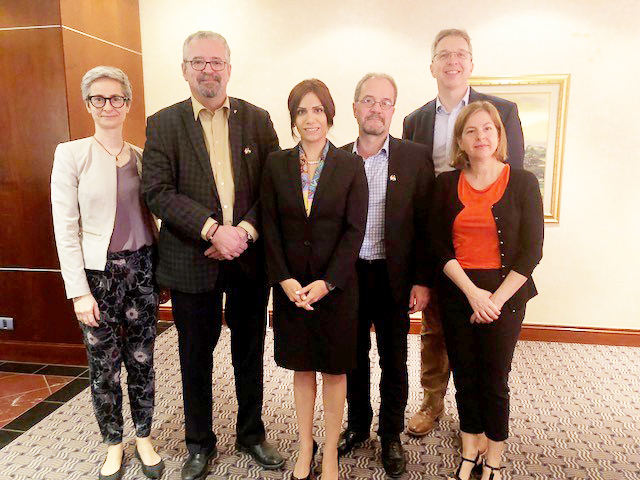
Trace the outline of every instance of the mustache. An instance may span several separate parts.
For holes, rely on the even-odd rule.
[[[220,75],[216,74],[208,73],[203,73],[205,72],[198,74],[198,80],[199,82],[209,80],[220,81],[221,79]]]
[[[384,121],[382,115],[375,113],[367,116],[365,120],[378,119],[382,121]]]

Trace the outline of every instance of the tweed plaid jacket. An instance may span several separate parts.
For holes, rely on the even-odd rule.
[[[222,212],[203,132],[199,120],[194,120],[192,101],[188,99],[164,109],[148,118],[146,134],[147,138],[143,155],[142,191],[150,209],[162,222],[158,246],[159,258],[156,274],[159,285],[189,293],[198,293],[214,289],[218,273],[219,262],[205,257],[204,252],[210,244],[201,239],[200,232],[208,217],[222,223]],[[263,165],[269,153],[280,149],[277,136],[268,112],[240,99],[230,98],[229,125],[230,146],[235,187],[234,226],[244,219],[260,231],[259,207],[259,190]],[[237,260],[244,272],[252,278],[265,278],[260,241],[250,246]]]

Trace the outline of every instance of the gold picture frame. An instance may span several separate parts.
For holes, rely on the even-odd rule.
[[[543,200],[545,223],[559,223],[560,198],[562,167],[567,106],[570,78],[570,74],[555,74],[553,75],[537,75],[510,77],[471,77],[468,82],[474,89],[480,92],[501,97],[514,102],[518,105],[518,109],[523,129],[525,145],[525,169],[532,171],[539,180]]]

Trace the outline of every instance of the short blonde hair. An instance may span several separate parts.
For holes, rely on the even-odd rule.
[[[488,113],[496,128],[498,133],[498,144],[495,155],[499,161],[506,163],[507,157],[507,140],[504,126],[499,113],[495,106],[491,103],[487,101],[475,101],[463,108],[459,114],[456,120],[453,134],[450,165],[457,169],[462,169],[469,166],[469,160],[467,154],[460,147],[460,142],[464,129],[469,118],[474,114],[480,111],[484,111]]]
[[[449,29],[441,30],[436,36],[432,44],[431,48],[432,62],[435,57],[436,53],[436,49],[439,42],[445,38],[451,36],[455,36],[459,37],[463,39],[467,42],[471,56],[473,57],[473,52],[472,47],[471,40],[468,34],[465,29],[460,29],[453,28]]]

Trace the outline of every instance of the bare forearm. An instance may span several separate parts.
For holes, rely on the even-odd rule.
[[[464,271],[456,259],[451,259],[445,265],[443,271],[460,289],[464,294],[468,296],[477,288]]]
[[[510,299],[522,286],[527,281],[527,277],[512,270],[509,273],[493,295],[493,296],[497,301],[500,306]]]

